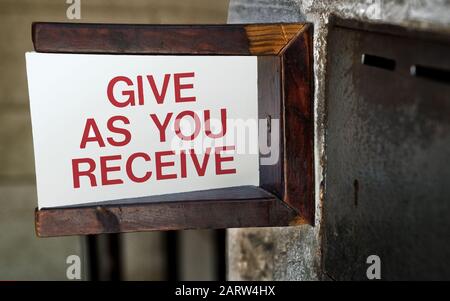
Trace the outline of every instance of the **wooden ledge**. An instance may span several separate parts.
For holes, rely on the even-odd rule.
[[[133,232],[161,230],[198,229],[207,228],[211,229],[253,227],[288,226],[297,223],[296,212],[284,204],[274,196],[257,187],[246,186],[242,187],[170,195],[169,201],[166,196],[160,196],[162,201],[158,202],[158,197],[143,198],[104,203],[92,206],[56,208],[36,210],[35,214],[36,222],[36,233],[40,237],[96,234],[105,233]]]

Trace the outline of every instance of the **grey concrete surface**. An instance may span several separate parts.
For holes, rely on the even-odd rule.
[[[328,247],[324,235],[327,226],[321,212],[325,203],[338,199],[344,199],[349,196],[336,188],[344,184],[344,178],[335,177],[330,181],[326,172],[327,162],[349,159],[344,152],[333,153],[334,149],[328,149],[326,132],[328,115],[326,87],[331,75],[327,73],[327,56],[329,49],[327,42],[328,34],[328,25],[331,14],[344,18],[397,24],[417,29],[425,29],[437,31],[450,31],[450,1],[442,0],[431,1],[421,0],[408,1],[394,0],[355,0],[351,1],[315,0],[278,1],[262,0],[231,0],[230,5],[228,23],[284,22],[305,21],[314,23],[315,31],[314,35],[315,107],[315,137],[316,223],[315,227],[304,226],[284,229],[258,229],[228,230],[228,254],[229,266],[228,277],[232,280],[257,280],[262,279],[285,280],[296,280],[333,279],[333,275],[327,274],[323,264],[324,249]],[[373,192],[372,198],[377,198],[388,202],[390,198],[382,188]],[[350,234],[340,243],[352,245],[359,236]],[[406,181],[402,188],[404,192],[413,191],[413,186],[418,184],[413,181]],[[353,145],[366,142],[350,139],[345,141]],[[354,248],[363,247],[367,240],[362,239],[360,245],[356,244]],[[350,257],[340,263],[344,265],[354,258]],[[348,279],[353,277],[343,273],[343,278]],[[354,227],[358,227],[359,223],[353,223]],[[428,201],[437,195],[429,196]],[[372,160],[366,163],[376,164]],[[420,163],[414,167],[420,169]],[[436,160],[441,159],[444,152]],[[333,53],[338,57],[340,53]],[[288,254],[282,250],[289,250]],[[249,267],[255,265],[255,269]]]

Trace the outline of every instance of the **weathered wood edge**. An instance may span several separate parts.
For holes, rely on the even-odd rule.
[[[37,52],[56,53],[124,54],[135,54],[218,55],[277,55],[304,26],[304,23],[252,24],[202,25],[154,25],[130,24],[72,23],[34,22],[32,26],[32,37],[34,48]]]
[[[284,151],[283,182],[284,186],[283,193],[280,197],[287,204],[298,211],[300,218],[306,223],[314,226],[315,216],[314,182],[314,120],[313,97],[314,90],[313,77],[313,25],[306,24],[303,28],[280,53],[282,60],[282,86],[284,141]]]
[[[301,32],[305,25],[304,23],[287,23],[283,24],[254,24],[244,25],[249,43],[249,52],[253,55],[278,55],[291,41],[291,40]]]
[[[297,224],[298,218],[296,212],[272,195],[268,194],[264,197],[255,199],[241,200],[228,199],[205,201],[187,201],[137,204],[110,205],[89,207],[45,209],[35,211],[36,234],[40,237],[99,234],[104,233],[118,233],[169,230],[202,229],[207,228],[212,229],[254,227],[288,226]]]

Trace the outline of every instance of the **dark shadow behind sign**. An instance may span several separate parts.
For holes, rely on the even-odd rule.
[[[66,53],[164,55],[250,55],[258,57],[258,104],[259,118],[267,121],[269,125],[272,119],[280,119],[280,159],[276,165],[260,165],[260,187],[249,186],[104,202],[93,205],[36,210],[36,234],[41,237],[160,230],[198,229],[203,228],[217,229],[224,228],[284,226],[304,224],[314,224],[315,205],[314,196],[313,143],[313,87],[312,26],[307,24],[197,25],[134,25],[112,24],[34,23],[32,32],[34,47],[37,52]]]

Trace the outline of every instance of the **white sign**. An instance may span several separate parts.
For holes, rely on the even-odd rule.
[[[39,208],[54,207],[131,198],[248,185],[259,185],[259,166],[257,120],[257,57],[219,56],[149,56],[61,54],[27,53],[26,58],[33,133]]]

